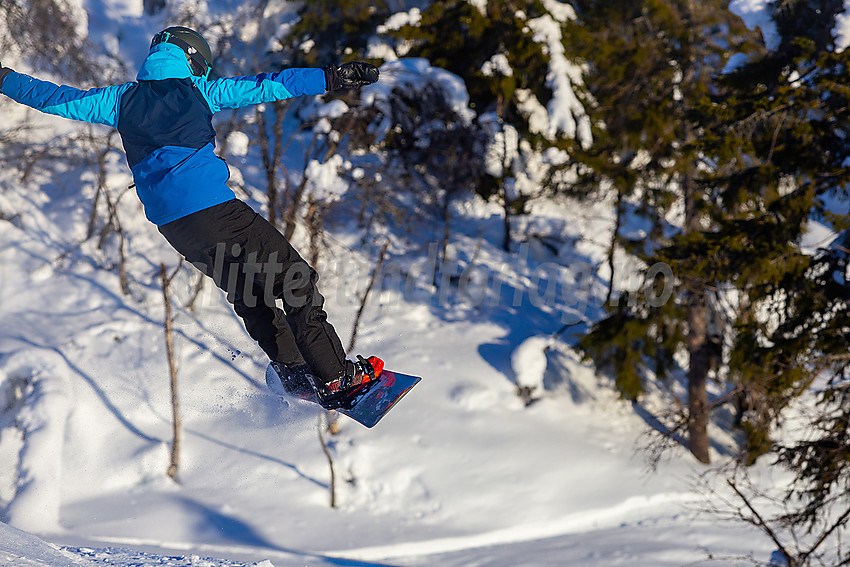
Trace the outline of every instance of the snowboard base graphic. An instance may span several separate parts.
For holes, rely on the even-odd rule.
[[[359,396],[351,408],[337,408],[336,411],[354,420],[368,428],[374,427],[422,378],[385,369],[380,375],[376,384]],[[288,382],[285,386],[273,368],[269,366],[266,371],[266,381],[270,389],[277,394],[320,405],[317,395],[306,379],[297,383]]]

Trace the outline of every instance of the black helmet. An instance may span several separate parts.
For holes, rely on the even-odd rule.
[[[192,29],[180,26],[173,26],[165,29],[154,36],[151,43],[151,48],[161,43],[171,43],[181,48],[189,56],[193,75],[201,77],[207,77],[212,67],[212,54],[210,46],[200,34]]]

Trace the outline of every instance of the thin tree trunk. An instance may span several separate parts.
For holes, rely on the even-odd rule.
[[[710,461],[710,442],[708,432],[710,413],[707,391],[707,379],[710,366],[710,346],[708,342],[707,330],[709,309],[705,292],[707,283],[704,279],[695,279],[688,282],[687,310],[688,324],[687,346],[689,355],[688,382],[688,427],[689,449],[698,461],[707,465]],[[685,201],[685,218],[684,228],[686,234],[693,234],[702,231],[699,190],[692,172],[697,172],[697,159],[695,155],[691,172],[686,172],[682,179],[682,187]],[[683,98],[679,103],[682,119],[682,138],[686,145],[691,144],[696,136],[687,116]],[[682,84],[688,84],[693,81],[696,73],[694,60],[684,61]],[[683,5],[682,20],[690,25],[694,3],[690,0]]]
[[[89,220],[85,240],[91,239],[94,235],[98,216],[97,214],[100,197],[104,189],[104,185],[99,182],[96,192],[92,202],[92,208],[89,216]]]
[[[173,317],[169,289],[171,282],[177,271],[169,277],[166,266],[163,262],[160,266],[160,273],[165,310],[165,319],[164,323],[166,350],[170,379],[172,415],[172,441],[170,463],[167,473],[170,478],[175,479],[178,471],[180,447],[180,421],[177,389],[178,385],[173,338]]]
[[[503,117],[504,111],[504,97],[501,93],[497,99],[497,114],[502,135],[502,147],[503,151],[502,158],[502,169],[499,183],[503,198],[504,216],[503,223],[504,231],[502,247],[505,252],[510,252],[512,240],[511,231],[511,204],[505,184],[505,178],[507,174],[508,166],[507,135],[504,128],[504,121]]]
[[[117,201],[113,201],[108,189],[104,188],[103,192],[109,209],[110,219],[107,226],[117,233],[119,238],[119,281],[123,295],[129,295],[129,282],[126,267],[126,235],[119,217],[117,206]]]
[[[390,242],[386,242],[382,247],[377,264],[373,270],[369,283],[364,293],[354,321],[351,338],[347,352],[353,351],[356,341],[360,323],[370,294],[377,280],[384,263],[387,250]]]
[[[282,144],[282,124],[285,113],[285,109],[279,101],[273,103],[274,121],[271,134],[269,133],[265,115],[266,111],[256,110],[256,117],[258,125],[259,135],[267,186],[266,190],[269,212],[268,219],[271,224],[278,226],[278,202],[279,192],[277,172],[281,160]]]
[[[510,202],[509,202],[506,189],[503,189],[504,197],[504,220],[503,218],[504,233],[502,247],[504,251],[509,252],[512,243],[511,230],[511,211]]]
[[[610,304],[614,292],[615,282],[615,255],[618,238],[622,222],[622,213],[623,193],[618,190],[615,211],[615,224],[607,257],[610,274],[609,286],[606,297],[605,303]]]
[[[310,238],[310,264],[314,269],[318,270],[318,265],[321,249],[320,242],[321,244],[322,217],[324,212],[321,204],[311,197],[309,201],[308,209],[306,219],[307,226]]]
[[[441,282],[443,269],[447,267],[447,257],[451,234],[451,228],[450,193],[446,190],[442,205],[442,210],[444,221],[443,237],[440,250],[440,256],[435,266],[433,281],[433,285],[439,289]]]
[[[336,507],[336,478],[333,459],[329,449],[322,433],[323,425],[322,416],[325,412],[320,411],[319,414],[317,429],[320,442],[323,452],[328,461],[330,473],[329,492],[330,490],[330,507]]]
[[[305,159],[303,168],[304,174],[301,181],[293,194],[284,214],[284,235],[288,241],[292,239],[296,226],[297,213],[303,199],[308,179],[306,173],[318,137],[318,132],[313,137],[305,154]]]
[[[688,372],[688,425],[689,447],[694,456],[701,462],[706,464],[710,462],[708,429],[709,409],[706,385],[709,366],[709,357],[707,335],[707,321],[708,309],[706,304],[705,295],[702,290],[693,290],[690,294],[688,306],[688,335],[687,340],[690,362]]]
[[[710,416],[707,392],[707,379],[710,362],[707,331],[708,317],[708,307],[705,292],[706,282],[701,280],[691,280],[689,284],[687,312],[688,324],[687,346],[689,355],[688,382],[688,427],[689,449],[698,461],[706,464],[710,462],[708,426]],[[685,229],[688,234],[700,231],[699,221],[697,187],[692,177],[685,176],[683,183],[685,199]]]

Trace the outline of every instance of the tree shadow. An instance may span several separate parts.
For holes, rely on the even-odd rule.
[[[202,537],[206,536],[208,540],[271,550],[298,556],[308,560],[319,560],[326,564],[345,567],[397,567],[390,564],[335,557],[319,553],[312,553],[279,546],[268,540],[248,524],[238,519],[220,512],[198,502],[182,497],[179,502],[196,517],[193,532],[198,534]]]
[[[329,489],[329,485],[325,483],[307,475],[300,470],[297,465],[284,461],[278,458],[228,443],[196,430],[185,428],[184,430],[188,433],[215,444],[237,452],[246,455],[265,460],[282,466],[291,470],[302,479],[306,480],[315,485],[324,489]]]
[[[35,349],[54,353],[60,357],[70,370],[82,378],[89,386],[101,401],[104,406],[115,418],[120,423],[132,434],[148,442],[155,443],[160,443],[164,440],[149,435],[143,432],[127,419],[122,413],[112,402],[105,392],[97,383],[95,379],[80,368],[63,353],[59,348],[52,346],[39,344],[23,336],[13,337],[22,344],[32,347]]]

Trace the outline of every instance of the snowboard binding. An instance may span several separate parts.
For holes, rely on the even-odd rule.
[[[311,373],[309,368],[306,364],[296,365],[288,365],[278,362],[271,362],[269,366],[274,373],[266,372],[266,380],[267,384],[272,391],[279,394],[284,393],[303,399],[314,394],[313,388],[311,384]]]

